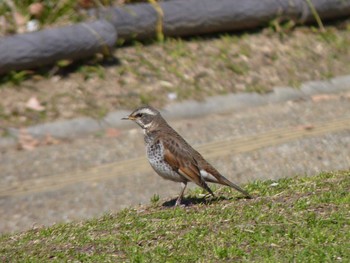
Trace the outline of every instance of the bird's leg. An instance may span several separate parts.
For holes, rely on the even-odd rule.
[[[187,182],[182,182],[181,185],[182,185],[182,189],[179,196],[176,201],[175,206],[180,206],[181,204],[184,193],[185,190],[187,186]]]

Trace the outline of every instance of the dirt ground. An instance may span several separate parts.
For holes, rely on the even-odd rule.
[[[6,127],[23,127],[34,124],[83,116],[101,118],[108,112],[120,109],[130,109],[141,104],[150,103],[158,107],[188,99],[200,100],[206,97],[214,95],[239,92],[269,92],[273,87],[286,85],[298,88],[301,82],[311,80],[319,80],[350,73],[350,20],[342,20],[326,26],[326,32],[322,33],[311,27],[300,27],[275,31],[272,27],[257,31],[235,34],[223,34],[185,39],[168,39],[163,43],[134,43],[130,45],[116,48],[113,59],[106,62],[96,58],[90,61],[61,68],[56,66],[44,73],[34,72],[21,72],[29,78],[23,77],[19,73],[1,78],[0,95],[0,135],[6,136]]]

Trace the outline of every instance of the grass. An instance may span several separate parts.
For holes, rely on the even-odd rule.
[[[150,206],[126,209],[116,214],[107,214],[102,217],[82,222],[56,225],[46,228],[37,228],[21,233],[0,236],[0,261],[5,262],[83,261],[88,262],[254,262],[350,262],[350,170],[341,172],[323,173],[313,177],[300,177],[277,180],[259,181],[248,184],[246,188],[255,197],[249,200],[240,199],[236,193],[226,188],[221,188],[216,191],[218,199],[203,199],[198,197],[199,192],[195,190],[187,200],[192,203],[186,207],[166,207],[155,195]]]
[[[16,16],[20,16],[26,22],[31,19],[29,11],[29,6],[34,3],[41,2],[44,8],[41,14],[37,18],[40,23],[41,27],[45,27],[49,26],[53,24],[67,24],[67,21],[71,22],[77,22],[82,20],[84,16],[76,11],[77,1],[73,0],[61,0],[57,1],[47,0],[40,1],[30,0],[7,0],[3,1],[0,1],[0,16],[3,16],[7,21],[6,25],[1,29],[0,34],[12,34],[22,30],[17,27],[24,25],[18,25],[16,21]]]

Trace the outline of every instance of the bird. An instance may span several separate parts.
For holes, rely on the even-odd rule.
[[[201,187],[214,197],[214,193],[209,187],[207,182],[228,186],[240,192],[247,198],[251,198],[249,193],[223,176],[197,151],[181,136],[171,127],[161,115],[159,111],[151,106],[147,105],[136,108],[131,114],[121,120],[129,120],[133,121],[141,127],[143,131],[147,157],[150,164],[157,174],[167,180],[181,183],[182,187],[181,191],[175,203],[175,206],[182,205],[183,196],[188,183],[191,182]]]

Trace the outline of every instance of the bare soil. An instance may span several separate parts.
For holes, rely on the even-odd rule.
[[[291,30],[275,32],[272,27],[253,32],[234,34],[224,34],[186,39],[168,39],[163,43],[135,43],[131,45],[116,48],[113,55],[116,59],[107,63],[94,59],[90,61],[63,68],[56,66],[44,74],[37,72],[31,72],[28,78],[16,84],[18,76],[2,76],[0,90],[0,134],[5,135],[5,127],[23,127],[43,122],[74,118],[79,116],[102,117],[108,112],[120,109],[130,109],[141,104],[152,104],[158,107],[186,99],[200,100],[212,95],[240,92],[268,92],[276,86],[291,86],[298,88],[301,82],[312,80],[320,80],[350,73],[350,19],[326,25],[326,32],[320,33],[317,29],[310,27],[298,27]],[[36,98],[44,110],[29,109],[28,102],[30,98]]]

